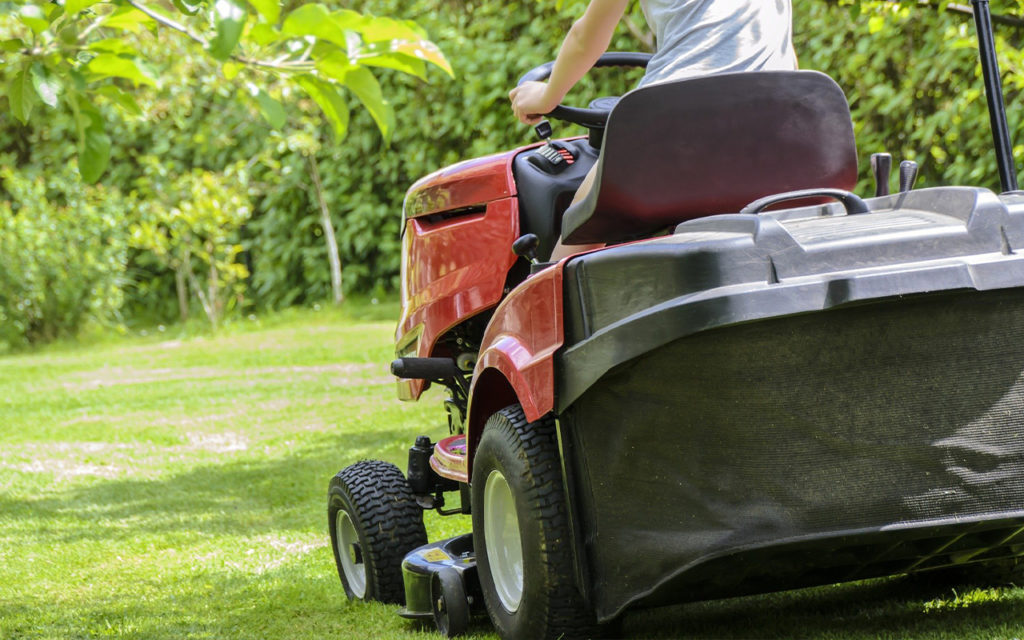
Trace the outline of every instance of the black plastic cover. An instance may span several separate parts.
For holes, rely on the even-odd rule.
[[[471,534],[464,534],[459,536],[427,544],[408,553],[403,560],[402,567],[406,605],[398,614],[403,617],[413,619],[425,619],[434,617],[431,605],[431,578],[436,573],[447,570],[454,570],[462,580],[471,608],[482,609],[483,600],[478,578]]]
[[[562,415],[563,439],[572,441],[577,506],[593,600],[601,617],[612,617],[626,607],[745,594],[876,576],[1024,554],[1024,289],[1007,292],[964,293],[842,309],[727,327],[677,340],[607,373]]]
[[[1024,555],[1024,258],[1024,199],[970,188],[940,188],[868,200],[874,212],[847,217],[836,205],[749,216],[727,216],[683,224],[674,236],[588,254],[568,263],[565,280],[566,348],[556,368],[560,424],[584,586],[601,619],[610,619],[627,607],[746,594]]]
[[[987,290],[1024,285],[1024,239],[1024,196],[1004,196],[1009,207],[989,190],[963,187],[943,187],[868,199],[871,212],[847,216],[839,204],[756,214],[715,216],[682,223],[672,235],[583,255],[567,263],[564,282],[566,346],[557,369],[557,409],[562,411],[611,368],[685,335],[726,325],[920,293],[961,289]]]

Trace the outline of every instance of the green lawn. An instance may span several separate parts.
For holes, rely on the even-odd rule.
[[[418,404],[398,403],[387,369],[395,306],[349,303],[345,311],[296,312],[237,323],[215,337],[178,337],[172,330],[81,345],[61,345],[0,360],[0,638],[430,638],[419,628],[395,616],[396,607],[347,603],[326,540],[326,485],[333,472],[361,458],[383,458],[403,466],[407,449],[418,432],[437,438],[446,432],[437,394]],[[990,586],[904,578],[670,608],[627,616],[621,632],[632,637],[763,638],[1024,638],[1024,589],[1002,586],[1003,575]],[[431,539],[468,530],[466,521],[427,515]],[[485,619],[474,627],[478,638],[494,638]]]

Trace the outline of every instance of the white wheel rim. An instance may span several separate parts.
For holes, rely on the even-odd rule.
[[[485,484],[483,509],[484,535],[488,563],[497,594],[504,608],[510,613],[514,613],[519,607],[522,599],[524,583],[523,574],[523,556],[519,525],[512,494],[509,485],[502,473],[494,469],[488,476]]]
[[[361,545],[359,544],[358,535],[349,514],[344,510],[339,510],[336,517],[336,527],[338,551],[346,581],[355,598],[362,599],[366,592],[366,568],[363,561]]]

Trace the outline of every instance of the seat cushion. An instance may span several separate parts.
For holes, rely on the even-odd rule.
[[[813,71],[762,71],[713,75],[644,87],[626,94],[611,112],[599,161],[595,186],[583,200],[564,213],[562,231],[565,243],[617,242],[643,236],[692,218],[737,211],[755,199],[775,193],[820,187],[852,189],[857,180],[857,156],[849,107],[842,91],[828,75]]]

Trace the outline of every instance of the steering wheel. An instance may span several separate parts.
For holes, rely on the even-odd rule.
[[[595,108],[581,108],[559,105],[546,115],[552,118],[580,125],[593,129],[605,128],[611,109]],[[602,55],[593,67],[603,67],[618,66],[646,68],[653,54],[636,52],[610,52]],[[554,62],[547,62],[530,70],[519,79],[517,86],[529,81],[544,81],[550,77]]]

